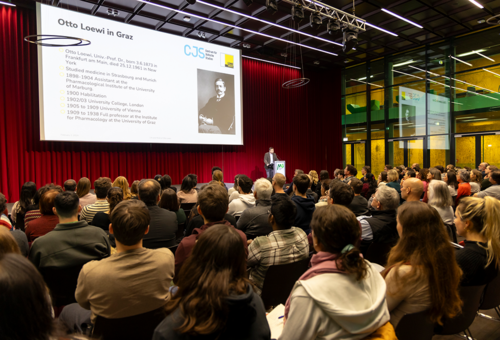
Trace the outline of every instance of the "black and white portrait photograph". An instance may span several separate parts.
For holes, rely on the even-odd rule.
[[[222,73],[198,69],[197,85],[198,91],[198,133],[221,134],[235,134],[235,112],[234,89],[234,76]]]

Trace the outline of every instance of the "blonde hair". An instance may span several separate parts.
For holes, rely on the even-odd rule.
[[[123,193],[123,200],[127,200],[131,198],[133,196],[132,195],[129,188],[129,184],[126,178],[122,176],[120,176],[116,178],[112,185],[112,187],[118,187],[122,189]]]
[[[485,198],[473,197],[467,197],[462,199],[457,209],[457,216],[463,221],[471,221],[473,230],[475,231],[487,239],[487,263],[486,267],[490,265],[494,260],[496,267],[500,267],[500,201],[490,196],[486,196]]]
[[[218,170],[215,170],[212,175],[212,178],[214,181],[221,182],[223,181],[223,175],[222,171]]]
[[[286,177],[282,174],[278,173],[274,175],[274,180],[279,187],[283,187],[286,183]]]
[[[90,180],[86,177],[82,177],[78,182],[76,192],[79,198],[80,198],[86,195],[90,192],[91,184]]]
[[[309,173],[309,177],[310,176],[312,180],[314,185],[316,185],[318,183],[319,179],[318,174],[315,170],[311,170]]]
[[[388,182],[393,182],[398,180],[399,179],[399,175],[397,171],[393,169],[392,169],[387,172],[387,178]]]

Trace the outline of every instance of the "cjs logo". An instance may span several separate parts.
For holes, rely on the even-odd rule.
[[[184,45],[184,51],[185,55],[189,56],[198,57],[202,59],[206,58],[205,57],[204,48],[199,48],[195,46]]]

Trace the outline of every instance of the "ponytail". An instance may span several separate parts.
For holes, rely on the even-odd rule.
[[[367,274],[367,266],[366,262],[363,258],[358,248],[354,247],[345,253],[341,253],[338,259],[337,264],[339,269],[350,273],[355,275],[357,282],[365,278]]]
[[[488,256],[487,267],[494,261],[496,268],[500,267],[500,202],[495,198],[487,195],[484,199],[484,208],[485,222],[484,227],[481,233],[486,237],[488,246],[487,252]]]

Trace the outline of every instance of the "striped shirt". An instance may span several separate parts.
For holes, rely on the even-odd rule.
[[[93,204],[87,205],[83,208],[81,212],[80,219],[82,221],[84,220],[88,222],[87,223],[91,224],[93,220],[95,215],[99,212],[105,212],[109,211],[110,207],[108,201],[104,199],[105,200],[98,200]]]
[[[34,220],[40,218],[42,215],[39,209],[35,210],[31,210],[26,213],[24,221],[24,228],[26,229],[28,225],[29,222]]]
[[[3,226],[9,229],[12,229],[12,225],[9,219],[5,214],[1,213],[0,214],[0,226]]]
[[[309,245],[306,233],[301,228],[291,227],[293,228],[282,230],[277,230],[272,232],[268,235],[255,238],[252,243],[248,246],[248,258],[247,263],[248,267],[253,267],[250,271],[249,278],[256,286],[258,295],[260,296],[266,273],[269,267],[273,265],[280,265],[292,263],[308,258],[309,254]]]

